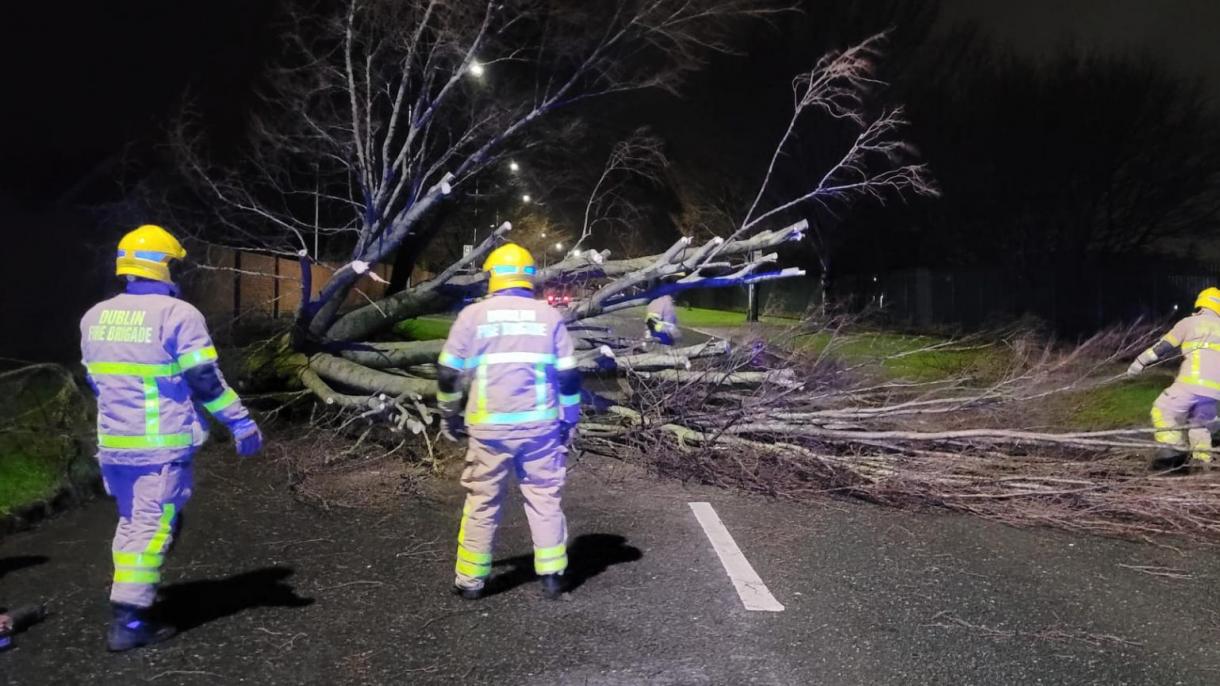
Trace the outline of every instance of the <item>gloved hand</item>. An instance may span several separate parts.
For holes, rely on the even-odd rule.
[[[234,439],[236,451],[239,456],[247,457],[255,455],[261,451],[263,443],[263,438],[257,425],[251,418],[246,418],[236,421],[229,427]]]
[[[444,438],[455,443],[467,437],[463,415],[457,414],[446,416],[442,420],[441,433]]]
[[[1134,377],[1143,372],[1145,365],[1137,359],[1131,363],[1126,372],[1128,377]]]
[[[578,435],[578,425],[573,423],[561,422],[560,425],[560,437],[562,445],[569,446],[575,441]]]

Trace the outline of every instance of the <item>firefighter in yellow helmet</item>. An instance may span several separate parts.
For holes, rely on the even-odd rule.
[[[80,322],[82,359],[98,405],[98,458],[106,491],[115,498],[119,516],[112,546],[114,573],[110,596],[114,616],[106,638],[110,651],[128,650],[169,638],[175,630],[150,617],[165,558],[181,524],[183,510],[193,489],[192,457],[208,435],[204,409],[229,428],[240,456],[254,455],[261,447],[262,435],[235,392],[225,383],[204,318],[196,308],[180,299],[170,272],[170,263],[187,257],[183,246],[168,232],[159,226],[143,225],[123,236],[118,246],[115,274],[125,280],[125,292],[94,305]]]
[[[1142,372],[1145,367],[1169,356],[1179,348],[1183,358],[1176,381],[1157,398],[1151,411],[1156,441],[1163,446],[1158,454],[1158,462],[1169,463],[1189,452],[1192,471],[1205,471],[1213,464],[1211,427],[1217,416],[1217,403],[1220,398],[1220,288],[1210,287],[1201,292],[1195,300],[1195,313],[1181,320],[1153,346],[1141,353],[1128,369],[1128,375],[1134,376]]]
[[[511,242],[491,252],[482,269],[489,273],[489,297],[466,307],[456,319],[439,359],[438,401],[444,420],[444,434],[452,440],[469,435],[466,465],[460,481],[467,492],[458,538],[455,591],[469,600],[480,597],[491,571],[493,542],[510,475],[515,473],[524,499],[533,542],[535,567],[545,598],[555,599],[563,595],[563,574],[567,567],[566,522],[561,507],[561,491],[565,483],[567,446],[579,419],[580,378],[571,340],[560,313],[534,296],[535,263],[528,251]]]

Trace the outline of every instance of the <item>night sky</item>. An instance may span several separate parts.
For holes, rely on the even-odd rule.
[[[90,172],[105,177],[110,165],[131,156],[123,150],[154,142],[187,87],[217,128],[239,128],[246,88],[269,46],[264,28],[275,0],[214,0],[202,3],[125,0],[121,2],[73,2],[11,3],[0,37],[7,86],[0,141],[4,153],[0,179],[0,203],[41,206],[53,202]],[[942,26],[973,19],[1024,53],[1045,54],[1069,40],[1104,50],[1145,50],[1162,56],[1183,72],[1204,75],[1214,93],[1220,96],[1220,3],[1209,0],[944,0]],[[816,13],[819,0],[809,1],[810,11]]]
[[[1161,56],[1185,74],[1196,74],[1205,78],[1214,97],[1220,100],[1220,3],[1211,0],[943,0],[943,11],[946,21],[977,20],[985,28],[1022,52],[1044,54],[1072,39],[1086,46],[1115,51],[1146,51]]]

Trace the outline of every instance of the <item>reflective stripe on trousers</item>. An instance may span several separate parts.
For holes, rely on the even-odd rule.
[[[1217,414],[1217,400],[1194,392],[1180,380],[1164,391],[1156,400],[1150,414],[1155,431],[1154,436],[1158,443],[1181,452],[1192,451],[1192,459],[1207,462],[1212,461],[1210,425],[1215,421]]]
[[[455,564],[456,584],[468,588],[478,588],[491,573],[493,544],[507,490],[509,473],[514,472],[520,484],[535,551],[535,571],[540,574],[559,573],[567,568],[566,541],[566,523],[561,506],[561,492],[566,476],[566,449],[556,432],[540,436],[510,439],[490,439],[470,438],[462,484],[468,490],[458,537],[457,559]]]
[[[148,466],[102,465],[102,472],[106,489],[115,499],[119,516],[112,546],[114,571],[111,602],[143,607],[149,607],[154,601],[166,555],[172,544],[183,508],[191,496],[193,476],[191,463],[187,462],[174,462],[162,465]]]

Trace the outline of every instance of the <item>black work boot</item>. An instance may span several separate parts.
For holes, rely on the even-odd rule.
[[[564,594],[564,589],[563,578],[561,574],[546,574],[539,577],[540,584],[543,597],[548,600],[558,600],[562,598]]]
[[[452,592],[457,595],[466,600],[478,600],[483,596],[484,590],[484,586],[475,587],[475,588],[461,586],[455,583],[452,588]]]
[[[148,618],[149,609],[121,604],[112,604],[113,618],[107,633],[107,649],[112,652],[120,652],[165,641],[176,634],[176,629],[171,626]]]
[[[1186,465],[1189,455],[1184,451],[1172,448],[1158,448],[1150,467],[1154,471],[1172,471],[1180,469]]]

